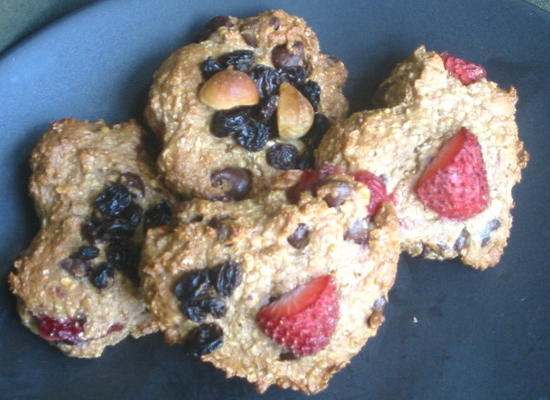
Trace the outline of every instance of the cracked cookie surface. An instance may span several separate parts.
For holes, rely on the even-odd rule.
[[[144,236],[142,219],[147,219],[149,225],[155,225],[150,209],[170,197],[158,180],[142,144],[143,130],[133,122],[110,126],[102,122],[91,123],[72,119],[65,119],[52,124],[32,152],[30,190],[41,224],[40,230],[29,246],[15,263],[15,271],[8,276],[12,292],[18,297],[18,309],[24,325],[70,356],[86,358],[99,357],[106,346],[115,344],[130,335],[136,338],[158,330],[151,314],[147,312],[140,290],[135,281],[137,277],[137,254]]]
[[[286,190],[294,185],[302,171],[289,171],[276,180],[272,192],[267,192],[253,199],[227,203],[193,200],[179,206],[178,223],[173,229],[161,228],[148,230],[142,261],[142,278],[149,307],[156,316],[168,342],[189,344],[190,339],[210,347],[191,349],[204,360],[225,371],[228,377],[237,376],[246,378],[262,392],[272,385],[301,390],[311,395],[325,388],[331,376],[350,362],[382,323],[382,307],[395,278],[400,243],[398,225],[393,206],[384,202],[372,220],[360,228],[355,224],[366,215],[370,197],[370,189],[345,175],[333,175],[317,185],[313,191],[305,190],[295,204],[288,201]],[[280,297],[318,277],[328,275],[333,279],[340,309],[334,330],[327,345],[313,354],[298,358],[265,334],[258,324],[257,316],[260,309]],[[206,289],[205,282],[215,280],[221,265],[232,271],[229,295],[215,297],[224,303],[224,311],[219,313],[208,305],[203,315],[191,314],[184,299],[191,291],[204,301],[205,293],[216,293],[211,289]],[[192,288],[183,294],[183,288]],[[357,235],[362,228],[364,235]],[[197,329],[205,335],[197,335]]]
[[[434,52],[428,52],[421,46],[411,57],[396,67],[389,78],[382,84],[376,97],[386,108],[356,113],[329,130],[323,139],[316,153],[318,165],[328,163],[352,172],[363,169],[367,169],[385,180],[388,191],[393,193],[402,231],[403,249],[413,255],[422,255],[428,258],[441,259],[460,257],[464,263],[479,269],[484,269],[495,265],[502,255],[508,239],[512,222],[511,210],[513,206],[512,187],[521,180],[521,169],[527,165],[528,155],[519,139],[515,116],[517,98],[516,89],[502,90],[493,82],[477,77],[475,82],[463,82],[446,70],[444,58]],[[466,128],[477,137],[485,164],[489,195],[489,204],[483,211],[468,219],[461,221],[442,218],[422,203],[414,192],[414,186],[430,161],[437,155],[443,144],[462,128]]]
[[[246,172],[251,180],[248,190],[254,193],[263,190],[282,169],[302,168],[302,164],[312,163],[313,151],[329,123],[345,116],[348,104],[341,91],[348,73],[342,62],[335,57],[320,53],[318,38],[301,18],[279,11],[268,11],[256,16],[243,19],[232,17],[216,17],[208,25],[209,30],[201,42],[187,45],[173,53],[156,72],[145,114],[150,126],[161,138],[164,147],[157,164],[169,183],[178,193],[206,198],[220,198],[226,194],[227,189],[221,181],[215,181],[214,172],[230,168],[239,168]],[[229,121],[223,114],[240,109],[246,110],[247,127],[235,127],[235,121],[242,125],[242,113]],[[258,89],[256,94],[250,79],[254,81]]]

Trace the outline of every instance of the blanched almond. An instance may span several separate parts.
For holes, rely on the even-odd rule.
[[[277,109],[277,120],[279,136],[284,139],[296,139],[305,135],[312,126],[314,118],[314,111],[311,104],[295,87],[284,81],[279,88],[279,103]]]
[[[259,94],[254,82],[246,73],[229,69],[217,73],[204,83],[199,92],[199,98],[201,102],[217,110],[224,110],[239,106],[248,106],[257,104],[259,101]]]

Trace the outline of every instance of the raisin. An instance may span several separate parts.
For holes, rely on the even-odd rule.
[[[42,314],[34,317],[35,319],[40,336],[46,340],[53,341],[60,341],[72,345],[78,344],[83,341],[82,335],[84,331],[84,326],[86,322],[86,318],[83,316],[79,316],[71,318],[61,319],[53,318]]]
[[[93,246],[88,246],[84,245],[79,247],[78,251],[72,254],[71,257],[72,258],[84,260],[90,260],[98,256],[99,254],[99,250],[97,247]]]
[[[202,322],[205,318],[207,314],[212,314],[216,318],[220,318],[224,316],[226,312],[226,306],[223,300],[215,298],[200,298],[198,299],[192,299],[187,301],[182,304],[181,309],[185,316],[192,321],[197,322]]]
[[[216,266],[211,272],[211,279],[215,288],[217,293],[222,297],[229,297],[234,291],[242,282],[242,269],[239,263],[231,261],[228,261]]]
[[[176,296],[180,301],[185,302],[199,297],[205,295],[211,286],[209,274],[207,270],[192,270],[184,273],[174,288],[174,292]]]
[[[234,26],[229,16],[215,16],[206,23],[203,27],[199,35],[198,40],[199,41],[207,40],[209,36],[213,33],[219,28],[223,26],[228,27],[228,28]]]
[[[252,152],[260,151],[266,144],[269,139],[273,134],[271,128],[267,125],[258,121],[250,120],[248,124],[247,124],[237,133],[236,137],[236,141],[239,145],[248,150]]]
[[[69,273],[74,277],[78,279],[81,279],[89,275],[92,270],[92,265],[90,261],[78,258],[74,258],[71,256],[70,258],[66,258],[60,261],[59,266]]]
[[[275,144],[268,149],[266,155],[267,160],[268,164],[275,168],[285,170],[296,168],[300,159],[298,151],[296,147],[290,144]]]
[[[120,241],[109,244],[106,251],[106,256],[107,260],[113,267],[117,269],[124,270],[136,269],[139,261],[139,251],[136,245],[130,242]]]
[[[330,121],[324,114],[318,113],[314,115],[314,120],[312,126],[305,136],[301,139],[309,149],[313,150],[317,148],[322,140],[323,136],[330,127]]]
[[[309,241],[309,234],[310,232],[306,224],[300,223],[292,234],[287,237],[287,240],[290,245],[297,249],[303,249],[308,245]]]
[[[121,174],[119,181],[120,183],[130,189],[134,189],[138,194],[139,197],[143,197],[145,194],[145,186],[143,181],[139,175],[129,172]]]
[[[135,230],[141,221],[142,220],[143,212],[142,208],[136,203],[132,202],[126,209],[122,215],[127,221],[130,228]]]
[[[287,44],[283,44],[275,46],[272,51],[271,57],[273,65],[277,68],[283,68],[294,67],[298,66],[303,67],[305,63],[304,56],[304,45],[300,42],[295,42],[290,48]]]
[[[109,264],[104,262],[97,267],[93,272],[91,276],[91,281],[94,286],[99,289],[105,289],[113,285],[114,281],[114,268]]]
[[[212,118],[210,126],[210,130],[213,135],[217,137],[225,137],[236,134],[246,128],[244,128],[251,118],[251,107],[238,107],[228,110],[224,110],[215,112]]]
[[[277,107],[278,102],[278,98],[274,95],[261,99],[259,104],[257,107],[256,118],[258,121],[268,125],[271,123],[273,115],[274,115]]]
[[[243,200],[251,189],[252,179],[251,173],[247,169],[234,167],[228,167],[221,170],[214,171],[211,175],[211,183],[215,188],[224,185],[229,185],[229,188],[223,196],[211,198],[214,200]]]
[[[223,331],[221,327],[214,323],[209,323],[207,324],[202,324],[192,330],[187,336],[184,342],[184,348],[192,356],[198,357],[212,352],[223,345]]]
[[[322,180],[318,182],[315,186],[315,195],[318,197],[322,197],[329,207],[337,207],[343,204],[352,194],[354,190],[353,186],[348,182],[343,180],[331,179],[330,177]]]
[[[121,184],[114,184],[106,189],[97,196],[95,200],[95,206],[104,216],[113,217],[120,215],[131,203],[131,194],[125,186]]]
[[[310,79],[306,82],[301,84],[297,87],[300,92],[309,100],[313,107],[316,112],[319,106],[321,90],[320,85]]]
[[[222,67],[226,68],[229,66],[233,66],[236,70],[241,71],[248,71],[251,67],[254,62],[255,57],[253,52],[249,50],[237,50],[232,52],[224,54],[218,58],[218,62],[220,63]]]
[[[144,225],[145,229],[164,225],[168,225],[171,223],[172,215],[172,204],[167,200],[163,200],[163,201],[153,206],[147,210],[144,216]]]
[[[275,93],[280,83],[280,76],[277,70],[271,67],[264,65],[255,65],[250,72],[251,77],[255,82],[261,98],[268,97]]]
[[[208,79],[216,73],[222,71],[224,68],[217,62],[215,58],[211,57],[209,57],[204,61],[202,62],[200,67],[203,79],[207,80]]]
[[[100,222],[98,232],[96,239],[101,242],[110,242],[129,238],[134,234],[135,229],[126,218],[113,218],[115,219],[105,220]]]
[[[286,82],[291,84],[295,86],[301,84],[306,78],[306,72],[304,68],[300,66],[295,66],[291,67],[286,67],[279,70],[278,71],[280,78],[280,82]]]
[[[362,246],[366,245],[368,242],[368,223],[365,219],[361,219],[354,222],[348,230],[344,234],[344,240],[353,241],[353,242]]]

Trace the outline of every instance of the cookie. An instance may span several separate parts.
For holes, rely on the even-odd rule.
[[[139,251],[144,235],[143,225],[154,226],[168,222],[170,214],[169,202],[170,197],[157,178],[142,144],[143,130],[133,122],[108,127],[104,122],[91,123],[70,119],[54,122],[33,150],[30,161],[32,169],[30,189],[41,224],[40,230],[28,248],[15,263],[15,271],[8,276],[12,292],[18,297],[18,308],[24,325],[70,356],[86,358],[99,357],[106,346],[115,344],[130,335],[136,338],[157,330],[154,320],[146,308],[138,284],[137,265],[139,261]]]
[[[344,117],[349,106],[341,91],[348,74],[342,62],[335,57],[321,53],[316,35],[301,18],[279,11],[268,11],[250,18],[216,17],[206,25],[202,41],[184,46],[169,57],[155,74],[145,114],[150,126],[162,138],[163,150],[158,161],[159,167],[171,187],[181,194],[209,199],[240,199],[265,189],[273,178],[284,170],[296,168],[312,167],[313,160],[312,151],[332,121]]]
[[[404,250],[415,256],[419,255],[434,259],[446,259],[460,257],[464,263],[479,269],[483,269],[493,266],[499,261],[507,242],[512,222],[511,209],[514,205],[511,188],[521,180],[521,169],[527,165],[528,155],[519,139],[515,116],[517,97],[515,89],[503,90],[487,79],[483,68],[444,53],[428,52],[421,46],[405,61],[396,67],[389,78],[381,86],[376,97],[386,108],[356,113],[326,133],[316,153],[318,165],[329,164],[349,171],[368,170],[385,181],[387,191],[393,194],[401,226]]]
[[[395,278],[400,242],[398,225],[393,205],[382,201],[373,220],[364,220],[370,200],[370,189],[345,175],[317,176],[304,184],[301,171],[289,171],[275,181],[273,189],[253,199],[223,203],[197,199],[181,205],[175,228],[156,228],[148,231],[142,258],[142,279],[148,305],[157,318],[168,343],[182,343],[189,352],[225,371],[227,377],[240,376],[255,384],[261,393],[271,385],[300,390],[311,395],[325,388],[331,376],[350,362],[383,321],[382,309]]]

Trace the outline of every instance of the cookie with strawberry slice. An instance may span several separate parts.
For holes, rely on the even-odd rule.
[[[479,269],[484,269],[495,265],[502,255],[508,239],[512,222],[511,210],[513,206],[512,187],[521,180],[521,171],[527,164],[529,156],[519,139],[515,116],[517,97],[515,89],[503,90],[487,79],[485,68],[446,53],[437,54],[420,47],[408,59],[397,66],[375,95],[375,101],[384,108],[356,113],[338,124],[325,135],[316,153],[319,165],[329,164],[352,173],[365,169],[383,181],[396,206],[403,236],[403,249],[411,254],[434,259],[446,259],[460,257],[464,263]]]
[[[235,202],[213,202],[205,200],[193,200],[178,206],[177,225],[173,228],[156,228],[148,231],[142,259],[142,275],[147,301],[169,343],[181,343],[189,353],[225,371],[228,377],[240,376],[255,384],[261,393],[272,384],[313,394],[324,389],[332,375],[346,365],[376,331],[383,320],[382,309],[394,280],[400,247],[399,228],[394,209],[389,201],[379,201],[373,214],[368,211],[372,193],[363,183],[334,169],[320,171],[289,171],[277,179],[272,190],[252,199]]]

